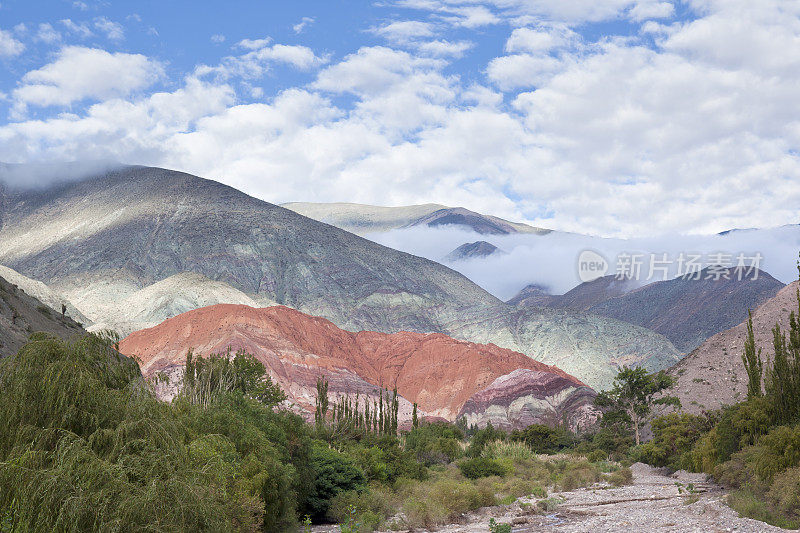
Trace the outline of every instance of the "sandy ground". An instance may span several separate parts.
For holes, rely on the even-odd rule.
[[[499,523],[513,523],[513,533],[544,532],[576,533],[581,532],[637,533],[642,532],[697,532],[708,533],[727,532],[762,533],[786,531],[757,521],[741,517],[723,502],[727,493],[716,485],[705,481],[705,475],[680,472],[667,477],[647,465],[635,464],[631,469],[634,475],[633,484],[620,488],[600,487],[550,494],[550,498],[560,498],[564,500],[555,510],[541,514],[532,514],[525,504],[536,505],[537,499],[522,498],[512,505],[480,509],[465,516],[462,523],[440,527],[437,532],[489,533],[489,521],[492,517]],[[318,533],[339,531],[337,527],[315,528]],[[686,489],[691,485],[692,491]]]

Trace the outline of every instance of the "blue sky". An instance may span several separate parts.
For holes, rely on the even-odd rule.
[[[224,3],[0,0],[0,160],[14,162],[102,159],[175,168],[226,182],[268,201],[349,201],[387,205],[434,202],[456,205],[553,228],[614,236],[714,232],[733,227],[774,226],[797,221],[800,202],[800,112],[794,102],[800,81],[800,8],[796,1],[690,0],[383,0],[379,2],[230,2]]]

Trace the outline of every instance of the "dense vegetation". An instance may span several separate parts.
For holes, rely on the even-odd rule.
[[[800,291],[797,308],[790,313],[788,333],[775,326],[772,356],[763,360],[750,325],[742,359],[748,374],[747,401],[702,416],[683,413],[668,392],[672,382],[668,375],[623,368],[612,389],[597,398],[603,414],[594,432],[576,435],[564,428],[535,425],[509,433],[495,429],[417,420],[406,431],[399,428],[397,392],[381,390],[376,397],[328,396],[327,381],[318,381],[316,417],[312,424],[281,406],[286,396],[268,377],[262,364],[246,352],[197,358],[188,353],[181,393],[170,403],[159,402],[134,361],[118,355],[114,339],[90,335],[70,343],[37,333],[18,353],[0,364],[0,532],[58,531],[294,531],[300,523],[339,522],[351,531],[370,531],[379,527],[429,528],[456,520],[465,512],[483,506],[509,503],[522,496],[537,498],[542,509],[550,509],[549,490],[568,490],[602,481],[620,485],[632,480],[626,465],[638,460],[657,466],[706,472],[731,489],[730,504],[742,514],[783,526],[800,526]],[[644,426],[648,426],[653,438],[641,444]]]
[[[353,530],[368,531],[383,524],[410,527],[432,526],[454,520],[468,510],[532,495],[545,503],[548,488],[570,489],[606,478],[619,484],[629,478],[619,466],[607,463],[605,453],[593,463],[580,456],[535,454],[559,452],[579,441],[565,430],[538,426],[510,435],[489,427],[481,429],[418,421],[409,431],[397,431],[397,396],[385,390],[371,403],[362,398],[327,398],[327,384],[321,381],[319,403],[332,408],[312,424],[277,406],[285,397],[253,356],[243,353],[197,358],[188,354],[182,392],[170,403],[158,402],[135,362],[117,354],[113,340],[91,335],[70,343],[36,333],[17,355],[0,364],[0,531],[277,531],[295,529],[302,521],[349,523]]]

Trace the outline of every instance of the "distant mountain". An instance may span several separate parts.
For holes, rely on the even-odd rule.
[[[475,231],[480,234],[493,234],[497,235],[519,233],[547,234],[549,230],[512,222],[494,216],[477,213],[464,208],[443,206],[439,204],[429,204],[393,207],[376,206],[350,203],[309,203],[297,202],[281,204],[286,208],[313,219],[330,224],[345,230],[361,235],[417,226],[426,226],[433,227],[445,225],[452,225]]]
[[[675,395],[681,400],[683,408],[690,412],[697,413],[705,409],[716,409],[723,405],[744,400],[747,392],[747,376],[741,358],[747,334],[746,318],[738,325],[715,335],[708,339],[668,371],[677,378],[677,383],[670,393]],[[793,282],[783,288],[772,298],[763,303],[753,311],[754,334],[757,348],[762,349],[762,360],[766,361],[774,356],[772,328],[778,323],[784,331],[788,331],[789,313],[793,311],[798,314],[798,303],[797,298],[798,282]]]
[[[31,334],[37,332],[43,332],[55,335],[66,340],[85,333],[81,326],[68,316],[62,316],[60,307],[57,311],[49,307],[32,296],[28,295],[22,288],[0,277],[0,358],[13,355],[27,342]]]
[[[513,306],[528,307],[547,307],[559,297],[556,295],[552,295],[546,287],[538,284],[529,284],[521,290],[512,298],[505,303]]]
[[[629,279],[620,279],[616,276],[611,275],[598,278],[589,282],[584,282],[562,295],[549,295],[540,286],[530,285],[526,287],[512,299],[507,302],[511,305],[524,306],[529,305],[540,306],[544,305],[555,308],[586,311],[603,302],[625,294],[638,287],[640,284]]]
[[[123,333],[197,307],[219,303],[267,305],[280,304],[329,319],[340,328],[356,331],[443,333],[458,339],[499,345],[548,364],[555,364],[597,389],[608,385],[621,364],[640,364],[653,371],[675,364],[679,353],[664,336],[619,321],[567,311],[516,309],[503,303],[460,274],[436,262],[400,252],[247,195],[219,183],[178,172],[148,167],[126,167],[112,172],[37,190],[23,190],[0,186],[0,263],[43,283],[70,302],[98,328],[107,325]]]
[[[727,278],[709,279],[709,269],[702,271],[699,280],[680,278],[650,284],[617,297],[611,298],[590,307],[588,312],[614,318],[642,326],[665,335],[679,350],[688,353],[714,334],[732,327],[744,320],[749,309],[753,309],[777,294],[785,285],[762,270],[749,277],[739,276],[734,269],[726,269]]]
[[[746,317],[748,309],[753,309],[776,294],[785,285],[762,270],[741,278],[735,269],[727,269],[719,279],[709,278],[709,270],[701,271],[700,279],[677,278],[641,286],[634,280],[621,280],[614,276],[605,276],[579,285],[563,295],[549,295],[540,287],[531,284],[506,303],[520,307],[546,307],[588,312],[635,324],[663,334],[681,351],[688,353],[712,335],[736,325]]]
[[[493,346],[457,341],[441,334],[359,332],[353,333],[341,330],[328,320],[310,316],[282,306],[260,309],[239,305],[217,305],[188,312],[168,320],[156,327],[133,333],[119,344],[122,353],[140,358],[145,377],[161,372],[178,377],[190,347],[199,355],[243,349],[255,355],[266,367],[294,403],[310,413],[314,408],[317,378],[323,376],[330,381],[329,390],[332,394],[377,396],[379,387],[396,388],[405,400],[402,419],[410,419],[410,403],[417,402],[422,414],[454,421],[468,400],[501,377],[522,369],[529,371],[516,399],[527,400],[526,418],[540,423],[563,417],[579,426],[592,412],[594,392],[575,378],[556,368],[537,363],[524,355]],[[518,427],[516,410],[504,418],[503,425]],[[510,401],[511,388],[505,387],[505,401]],[[488,407],[479,414],[472,413],[472,420],[484,415]],[[162,394],[168,395],[171,391],[162,389]]]
[[[450,262],[467,260],[475,258],[482,258],[496,254],[500,255],[505,253],[493,244],[486,241],[477,241],[470,243],[466,243],[451,251],[444,259]]]

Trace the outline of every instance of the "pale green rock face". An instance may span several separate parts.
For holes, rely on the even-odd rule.
[[[678,361],[678,352],[663,336],[623,322],[579,313],[537,309],[517,309],[502,302],[460,274],[435,262],[388,248],[342,230],[248,196],[230,187],[182,173],[149,167],[127,167],[107,175],[42,190],[20,191],[0,190],[0,263],[43,283],[64,296],[94,323],[115,327],[125,334],[138,325],[149,325],[177,313],[215,303],[280,304],[323,317],[348,330],[441,332],[459,339],[496,344],[564,369],[594,388],[607,388],[620,365],[635,364],[657,371]]]

